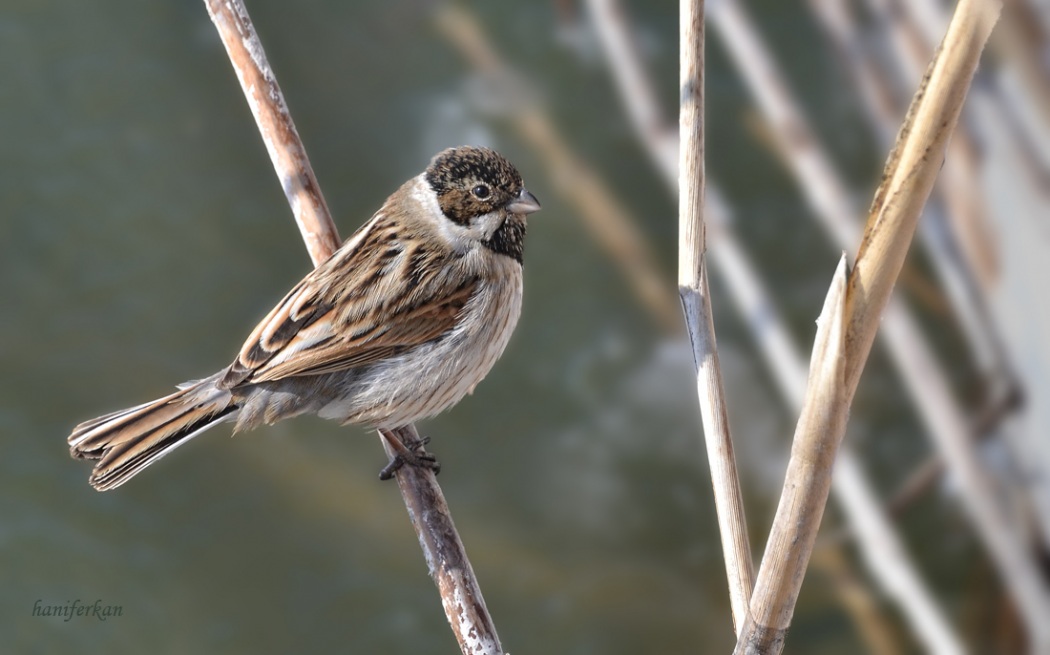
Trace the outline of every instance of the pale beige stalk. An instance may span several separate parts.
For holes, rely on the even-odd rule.
[[[930,193],[980,55],[998,15],[999,3],[989,0],[961,0],[941,48],[915,98],[888,161],[883,183],[875,195],[864,237],[844,297],[845,330],[837,365],[811,366],[810,391],[818,387],[815,370],[830,371],[838,380],[838,388],[825,387],[825,394],[807,394],[807,406],[802,413],[782,498],[759,573],[750,609],[753,620],[738,641],[735,653],[780,653],[808,559],[793,545],[812,543],[825,500],[819,484],[813,485],[811,495],[796,499],[794,490],[810,485],[816,474],[811,468],[829,466],[845,426],[845,418],[893,286],[897,278],[923,206]],[[828,298],[836,296],[837,280]]]
[[[836,270],[820,316],[810,364],[809,377],[802,411],[796,427],[785,483],[758,575],[747,624],[739,633],[736,653],[777,653],[782,648],[831,488],[833,466],[838,446],[845,431],[849,402],[845,385],[846,355],[846,260],[843,254]]]
[[[746,620],[747,608],[754,582],[754,574],[742,497],[728,420],[728,413],[718,358],[705,259],[705,229],[703,213],[704,189],[704,122],[703,118],[704,52],[704,0],[680,0],[680,104],[679,215],[679,291],[693,353],[702,420],[735,626],[738,634]]]
[[[938,655],[950,655],[961,652],[959,643],[913,565],[893,527],[872,501],[876,495],[861,466],[847,449],[839,452],[839,460],[852,465],[836,467],[833,488],[851,525],[861,527],[866,538],[856,540],[869,569],[884,590],[899,603],[919,639]],[[733,302],[749,327],[788,407],[795,411],[801,409],[806,386],[807,368],[760,277],[733,233],[728,217],[729,211],[713,184],[706,182],[705,235],[714,246],[709,252]],[[624,7],[615,0],[589,0],[588,4],[612,74],[634,130],[670,187],[677,193],[679,143],[667,125],[661,123],[659,105],[630,30]],[[878,604],[855,583],[842,595],[861,631],[875,651],[897,652],[885,645],[890,635],[877,635],[871,626],[884,624],[886,619],[878,616]],[[833,561],[844,567],[845,556],[829,545],[828,556],[820,561],[830,567]],[[861,595],[869,600],[859,602]]]

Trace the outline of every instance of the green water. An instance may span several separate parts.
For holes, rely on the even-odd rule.
[[[226,366],[253,325],[311,266],[224,53],[201,2],[20,0],[0,9],[0,428],[5,451],[0,459],[0,651],[7,653],[452,653],[456,648],[395,486],[375,478],[385,460],[375,435],[306,417],[231,440],[224,426],[179,451],[115,493],[98,494],[87,485],[88,466],[68,458],[65,436],[78,421],[166,394],[174,384]],[[472,141],[495,146],[515,161],[545,209],[530,220],[524,316],[505,357],[472,397],[422,428],[445,467],[440,478],[506,648],[515,653],[614,654],[728,652],[733,639],[687,347],[666,338],[551,184],[540,159],[502,121],[485,119],[467,99],[471,74],[429,21],[429,2],[256,2],[249,6],[340,229],[346,236],[441,147]],[[528,76],[573,149],[594,165],[640,222],[669,286],[674,283],[676,227],[675,206],[629,131],[591,37],[576,51],[555,39],[559,21],[551,3],[477,3],[478,16],[505,56]],[[709,167],[737,206],[737,228],[768,269],[791,323],[807,341],[837,254],[811,224],[789,181],[742,123],[750,105],[713,41],[709,61]],[[719,336],[755,535],[767,526],[791,427],[752,345],[716,285]],[[776,2],[761,17],[798,82],[863,198],[869,194],[880,159],[811,24]],[[858,399],[851,430],[890,489],[927,447],[895,382],[877,362]],[[864,647],[825,578],[812,574],[805,587],[788,652],[839,653]],[[911,521],[915,541],[939,533],[928,557],[932,582],[949,603],[963,604],[951,566],[972,556],[972,544],[947,503],[928,501]],[[631,7],[662,96],[673,108],[677,75],[677,4]],[[32,615],[35,602],[47,605],[96,602],[122,608],[116,617],[57,619]]]

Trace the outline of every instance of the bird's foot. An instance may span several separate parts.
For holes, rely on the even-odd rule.
[[[430,437],[422,437],[417,441],[404,442],[395,434],[379,429],[380,434],[391,447],[395,453],[386,466],[380,472],[378,477],[382,480],[390,480],[397,471],[406,465],[414,467],[433,470],[436,475],[440,472],[440,465],[435,456],[425,451],[424,446],[430,441]]]

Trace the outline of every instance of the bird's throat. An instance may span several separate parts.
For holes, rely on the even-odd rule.
[[[524,219],[511,214],[488,239],[482,242],[484,246],[497,253],[511,257],[520,263],[523,263],[523,253],[526,224]]]

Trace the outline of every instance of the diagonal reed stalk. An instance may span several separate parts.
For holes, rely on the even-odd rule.
[[[829,492],[834,456],[845,430],[846,416],[893,287],[898,276],[920,214],[932,188],[982,50],[998,17],[1000,3],[995,0],[960,0],[950,28],[917,93],[886,165],[883,181],[875,195],[855,265],[846,280],[842,262],[831,285],[814,351],[806,402],[798,424],[783,492],[759,571],[746,629],[740,634],[735,653],[780,653]]]
[[[242,0],[205,0],[206,7],[226,49],[314,264],[322,263],[341,246],[339,236],[281,92]],[[472,569],[433,471],[404,466],[394,473],[432,576],[439,590],[446,615],[464,655],[501,655],[503,651]],[[420,441],[412,425],[383,437],[384,449],[392,456],[390,437],[412,445]]]

